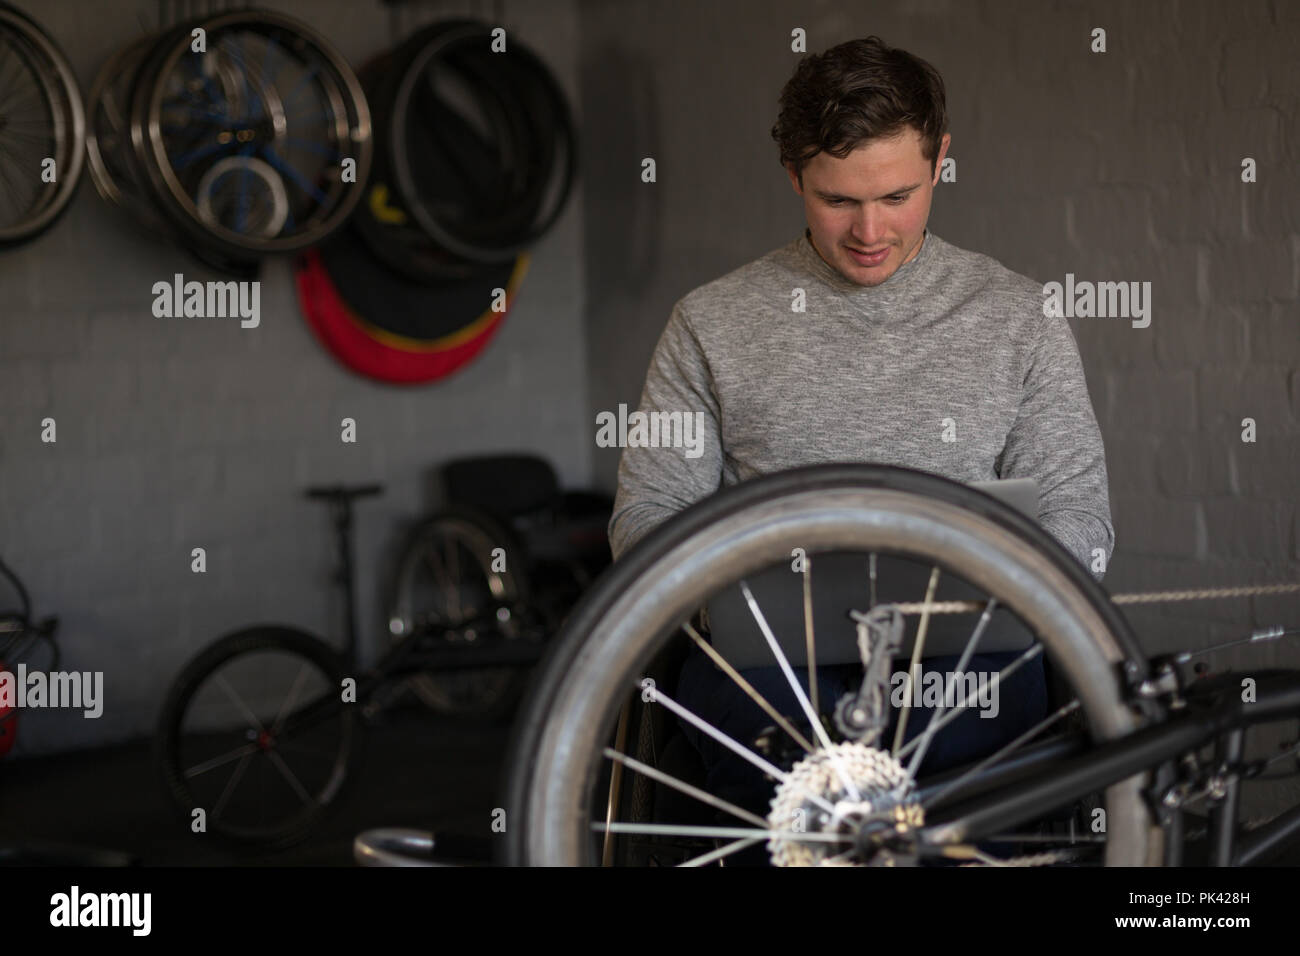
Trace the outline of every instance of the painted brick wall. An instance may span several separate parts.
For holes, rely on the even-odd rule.
[[[69,212],[44,238],[0,255],[0,552],[26,581],[41,612],[61,615],[64,669],[104,671],[106,705],[99,721],[52,710],[25,713],[17,752],[31,754],[151,733],[166,684],[188,657],[227,629],[262,621],[289,621],[337,640],[342,635],[329,586],[333,547],[325,511],[298,494],[311,483],[385,481],[389,494],[358,506],[360,618],[374,636],[384,617],[380,585],[404,524],[432,505],[430,470],[454,455],[520,449],[550,456],[568,486],[587,484],[590,458],[585,406],[580,184],[554,230],[536,247],[517,302],[497,338],[477,361],[446,381],[413,388],[388,387],[355,377],[321,349],[299,314],[287,261],[270,263],[262,276],[260,328],[242,330],[236,321],[154,319],[151,286],[177,272],[201,280],[212,277],[187,255],[139,233],[84,180]],[[102,60],[158,17],[154,0],[31,0],[19,4],[38,17],[63,47],[86,90]],[[289,0],[264,4],[310,21],[355,65],[391,45],[391,17],[377,0]],[[578,24],[572,1],[510,4],[504,22],[555,71],[575,110]],[[491,15],[494,8],[482,3],[433,3],[399,22],[406,31],[438,15]],[[345,415],[357,419],[359,441],[343,445],[338,424]],[[39,422],[48,415],[57,421],[57,444],[41,443]],[[190,573],[190,549],[207,548],[208,573]]]

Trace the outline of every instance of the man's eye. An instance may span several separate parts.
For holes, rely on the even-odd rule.
[[[908,196],[905,195],[901,196],[896,196],[886,197],[890,205],[899,205],[907,200]]]
[[[839,206],[843,204],[844,200],[840,199],[835,199],[831,200],[827,200],[827,204],[831,206]]]

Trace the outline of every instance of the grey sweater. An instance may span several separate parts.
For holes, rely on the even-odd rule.
[[[1065,319],[1044,317],[1042,286],[981,254],[959,249],[927,231],[919,253],[885,282],[871,288],[851,284],[821,259],[805,232],[799,239],[693,291],[676,303],[650,363],[638,411],[686,413],[682,427],[654,415],[654,431],[636,431],[636,415],[629,416],[615,505],[608,532],[615,559],[661,521],[713,492],[760,475],[808,464],[857,461],[900,465],[931,471],[962,482],[1018,477],[1038,480],[1040,524],[1088,568],[1095,548],[1104,548],[1108,562],[1114,546],[1104,451],[1073,335]],[[805,311],[795,310],[803,290]]]

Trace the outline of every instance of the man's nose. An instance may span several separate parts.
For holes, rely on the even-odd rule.
[[[865,248],[874,248],[878,246],[885,233],[883,218],[879,210],[875,208],[874,204],[867,203],[862,207],[862,211],[854,224],[854,238]]]

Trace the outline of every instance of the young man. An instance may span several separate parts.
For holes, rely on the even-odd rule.
[[[772,133],[795,192],[802,198],[808,227],[799,239],[690,293],[676,304],[650,363],[640,410],[703,414],[693,449],[628,447],[622,455],[610,539],[616,559],[658,523],[718,489],[770,472],[823,462],[875,462],[923,469],[965,482],[1026,476],[1038,481],[1040,524],[1090,569],[1099,549],[1108,560],[1114,545],[1103,447],[1073,336],[1064,319],[1045,317],[1041,284],[1010,271],[989,257],[950,245],[925,228],[949,144],[943,80],[930,64],[869,36],[803,59],[781,94],[779,116]],[[957,720],[967,729],[946,747],[931,747],[924,769],[935,770],[991,750],[1043,717],[1046,699],[1041,659],[1001,687],[1001,720]],[[744,743],[771,721],[702,655],[692,655],[681,675],[678,700]],[[690,727],[689,734],[704,758],[713,791],[757,807],[743,792],[762,783],[757,774]],[[782,677],[774,670],[745,673],[784,713],[799,713]],[[997,671],[1012,655],[987,654],[973,658],[968,669]],[[909,738],[924,728],[929,716],[916,713],[907,728]],[[821,695],[824,710],[843,690],[831,685]]]

